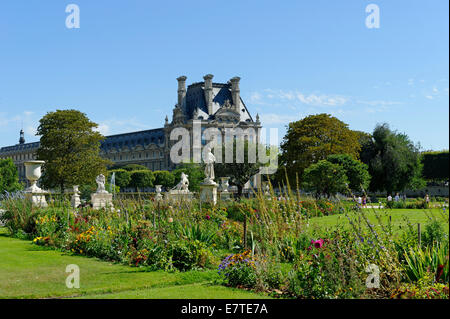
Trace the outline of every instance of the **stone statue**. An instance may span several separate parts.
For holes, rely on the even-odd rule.
[[[179,190],[188,191],[189,181],[188,179],[188,175],[183,172],[181,174],[181,179],[179,183],[173,188],[171,189],[174,190]]]
[[[77,208],[79,207],[81,203],[80,196],[79,197],[80,192],[78,188],[80,186],[76,185],[73,185],[73,194],[71,198],[71,204],[73,208]]]
[[[216,159],[212,152],[210,147],[206,147],[206,155],[204,159],[205,165],[205,183],[214,183],[214,177],[215,179],[214,170],[214,163]]]
[[[96,182],[98,186],[97,191],[95,192],[100,193],[107,193],[107,191],[105,189],[105,184],[106,180],[104,175],[102,174],[101,174],[96,177]]]
[[[105,177],[102,173],[96,177],[96,182],[98,186],[97,190],[95,193],[91,194],[91,199],[92,207],[95,209],[99,209],[103,208],[114,209],[112,201],[112,194],[108,193],[105,189],[105,185],[106,181]]]

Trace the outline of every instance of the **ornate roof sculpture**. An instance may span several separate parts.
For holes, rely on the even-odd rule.
[[[224,120],[225,117],[230,117],[230,120],[240,122],[254,122],[243,101],[240,96],[239,85],[240,77],[233,77],[228,83],[212,83],[213,75],[209,74],[204,76],[204,82],[197,82],[190,85],[185,90],[184,88],[186,77],[179,77],[178,102],[174,110],[173,124],[178,124],[185,123],[193,119],[197,119],[213,121],[219,119]]]

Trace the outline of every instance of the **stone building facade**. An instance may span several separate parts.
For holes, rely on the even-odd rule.
[[[219,140],[225,141],[225,129],[230,128],[238,128],[251,133],[246,138],[259,142],[259,130],[261,126],[258,115],[253,119],[240,95],[240,77],[234,77],[226,83],[216,83],[212,81],[213,75],[209,74],[204,76],[204,81],[191,84],[186,88],[186,76],[178,76],[177,102],[173,108],[172,121],[166,116],[163,127],[154,129],[106,136],[101,145],[101,156],[110,160],[118,165],[135,164],[140,164],[152,170],[173,170],[177,165],[170,160],[170,149],[177,141],[170,141],[171,132],[176,128],[184,128],[191,133],[192,149],[191,155],[196,150],[192,132],[195,125],[200,125],[202,130],[212,127],[219,129]],[[26,181],[25,174],[24,162],[35,158],[35,152],[39,146],[39,142],[25,143],[23,131],[21,129],[19,144],[0,148],[0,158],[11,158],[18,168],[20,181]],[[208,142],[202,139],[202,144]],[[256,178],[251,183],[256,183]]]

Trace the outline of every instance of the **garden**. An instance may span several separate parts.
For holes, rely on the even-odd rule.
[[[387,209],[363,209],[351,200],[319,199],[299,195],[289,189],[283,196],[277,196],[271,187],[271,197],[258,191],[252,198],[233,201],[220,201],[214,207],[196,200],[176,204],[157,201],[144,194],[126,198],[116,198],[114,204],[115,210],[94,210],[89,207],[72,208],[68,199],[51,200],[48,208],[32,207],[30,201],[25,200],[20,192],[3,197],[0,208],[4,210],[1,220],[9,236],[26,240],[39,248],[59,251],[68,255],[93,257],[145,273],[162,273],[171,276],[178,274],[204,274],[216,284],[277,298],[328,298],[332,299],[363,298],[449,298],[449,292],[449,219],[447,206],[415,210]]]

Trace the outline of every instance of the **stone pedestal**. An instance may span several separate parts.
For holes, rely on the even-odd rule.
[[[231,200],[231,193],[227,191],[224,191],[220,192],[220,199],[223,201],[227,201]]]
[[[216,205],[217,201],[217,184],[213,183],[204,183],[200,185],[200,200],[204,202],[208,202],[212,204],[212,205]]]
[[[78,208],[81,203],[80,196],[78,194],[74,194],[71,198],[71,206],[74,208]]]
[[[25,167],[26,171],[26,176],[30,183],[30,187],[25,190],[25,197],[31,201],[33,206],[38,207],[48,207],[44,194],[49,193],[41,189],[37,186],[37,182],[41,176],[41,165],[46,162],[38,160],[33,160],[24,162]]]
[[[25,192],[25,198],[31,201],[32,202],[32,206],[37,207],[45,208],[48,207],[45,197],[46,196],[38,193]]]
[[[170,190],[169,192],[165,193],[165,194],[167,201],[172,202],[184,202],[192,200],[192,194],[190,191],[186,190]]]
[[[108,193],[95,193],[91,194],[91,202],[93,206],[94,209],[109,208],[113,209],[112,198],[112,194]]]

